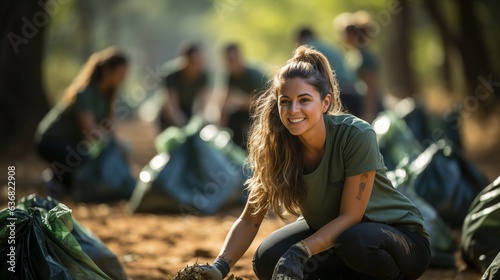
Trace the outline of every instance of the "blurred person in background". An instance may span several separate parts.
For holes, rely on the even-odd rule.
[[[163,130],[171,126],[181,127],[187,124],[189,120],[193,115],[202,114],[206,103],[208,100],[208,76],[205,68],[203,55],[201,46],[196,43],[189,42],[180,45],[181,55],[181,63],[179,68],[173,70],[165,77],[163,82],[166,92],[166,96],[163,108],[160,114],[160,128]]]
[[[296,33],[296,41],[297,45],[308,45],[314,47],[324,55],[328,59],[339,85],[340,91],[340,96],[343,104],[350,113],[361,118],[364,110],[362,96],[357,91],[355,87],[356,78],[356,74],[349,68],[346,65],[343,52],[333,46],[328,45],[319,40],[313,31],[310,27],[305,26],[298,29]]]
[[[372,38],[370,31],[371,25],[371,17],[369,13],[365,11],[358,11],[354,13],[343,13],[337,16],[333,22],[335,28],[341,33],[341,37],[348,49],[346,59],[348,67],[354,71],[363,84],[364,100],[363,112],[361,116],[363,119],[371,123],[375,118],[379,112],[383,110],[382,96],[380,90],[379,76],[380,66],[376,55],[368,48]]]
[[[226,95],[222,111],[221,121],[221,125],[230,128],[234,133],[233,138],[234,142],[244,148],[246,148],[246,139],[250,125],[250,117],[249,112],[252,96],[264,88],[267,80],[266,76],[261,72],[255,68],[251,67],[245,63],[243,56],[239,47],[236,43],[229,43],[223,49],[226,67],[227,71],[225,79]]]
[[[70,191],[72,173],[79,166],[83,159],[90,154],[94,144],[114,136],[113,107],[117,98],[118,89],[126,76],[128,61],[126,56],[118,49],[111,47],[91,55],[84,66],[66,91],[61,101],[56,104],[39,123],[35,134],[38,154],[52,166],[43,172],[42,177],[44,184],[48,190],[48,194],[55,198],[61,198]]]

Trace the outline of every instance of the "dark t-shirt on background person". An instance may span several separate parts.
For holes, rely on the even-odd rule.
[[[244,66],[241,75],[236,75],[229,73],[226,78],[228,90],[228,95],[242,95],[242,98],[249,99],[254,95],[264,88],[267,81],[266,75],[254,68],[246,66]],[[249,108],[244,106],[233,111],[232,109],[225,108],[227,116],[226,125],[229,128],[233,131],[233,141],[244,149],[246,145],[245,139],[250,127],[250,121]]]
[[[166,76],[163,82],[165,87],[168,89],[173,89],[177,92],[180,106],[182,110],[186,115],[187,117],[191,117],[193,114],[193,105],[196,99],[198,94],[208,85],[208,78],[206,73],[203,73],[196,78],[192,81],[186,80],[182,75],[182,70],[178,70]]]

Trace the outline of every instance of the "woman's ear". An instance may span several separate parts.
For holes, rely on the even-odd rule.
[[[331,94],[327,94],[325,97],[325,99],[323,101],[323,113],[326,113],[330,107],[331,99]]]

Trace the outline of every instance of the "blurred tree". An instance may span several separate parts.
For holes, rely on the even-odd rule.
[[[414,95],[417,91],[417,87],[415,79],[415,71],[411,63],[412,34],[411,30],[412,20],[412,6],[410,2],[412,0],[399,0],[398,13],[392,13],[394,23],[391,26],[393,35],[388,39],[387,50],[395,59],[385,60],[388,65],[388,73],[391,83],[391,91],[393,95],[403,98],[405,97]]]
[[[92,47],[92,41],[91,41],[93,29],[92,27],[92,23],[94,19],[94,15],[90,1],[77,1],[75,5],[76,5],[75,10],[77,12],[79,21],[79,29],[80,37],[83,38],[80,43],[81,49],[82,47],[82,52],[88,56],[94,51]]]
[[[48,109],[48,104],[43,91],[41,67],[43,52],[44,31],[50,17],[50,13],[45,0],[33,1],[3,0],[0,4],[0,52],[0,106],[0,155],[14,156],[26,151],[31,147],[33,134],[36,126]]]
[[[463,75],[466,87],[466,91],[468,95],[485,96],[490,96],[493,94],[500,98],[500,91],[495,91],[493,87],[493,81],[498,81],[499,73],[492,69],[499,69],[499,62],[490,58],[496,57],[500,47],[498,40],[491,42],[488,37],[493,36],[498,37],[485,28],[484,22],[489,23],[496,21],[487,14],[481,15],[478,10],[480,5],[487,10],[496,11],[500,8],[498,1],[478,0],[460,0],[444,3],[439,1],[425,0],[424,4],[430,16],[438,29],[440,37],[442,41],[446,59],[443,68],[443,75],[444,79],[450,81],[450,70],[452,62],[451,57],[456,50],[459,53],[463,67]],[[445,11],[450,9],[456,12],[456,18],[451,20]],[[481,81],[488,81],[489,85],[481,85]],[[494,103],[488,101],[481,104],[485,105]],[[478,98],[479,101],[486,101],[482,98]],[[493,46],[487,46],[493,42]],[[451,83],[447,87],[452,88]]]

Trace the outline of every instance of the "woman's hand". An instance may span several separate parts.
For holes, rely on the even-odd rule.
[[[219,269],[213,265],[200,265],[200,270],[199,274],[203,276],[204,278],[202,279],[211,280],[222,280],[224,277]]]
[[[223,280],[223,275],[215,266],[206,264],[205,265],[193,264],[195,265],[190,265],[178,272],[178,274],[172,279],[198,279],[202,276],[202,279],[211,280]]]
[[[304,265],[311,256],[309,249],[305,246],[303,242],[299,242],[291,246],[281,257],[276,265],[273,273],[272,280],[287,280],[289,279],[294,280],[299,279],[299,280],[303,279],[303,273]]]

